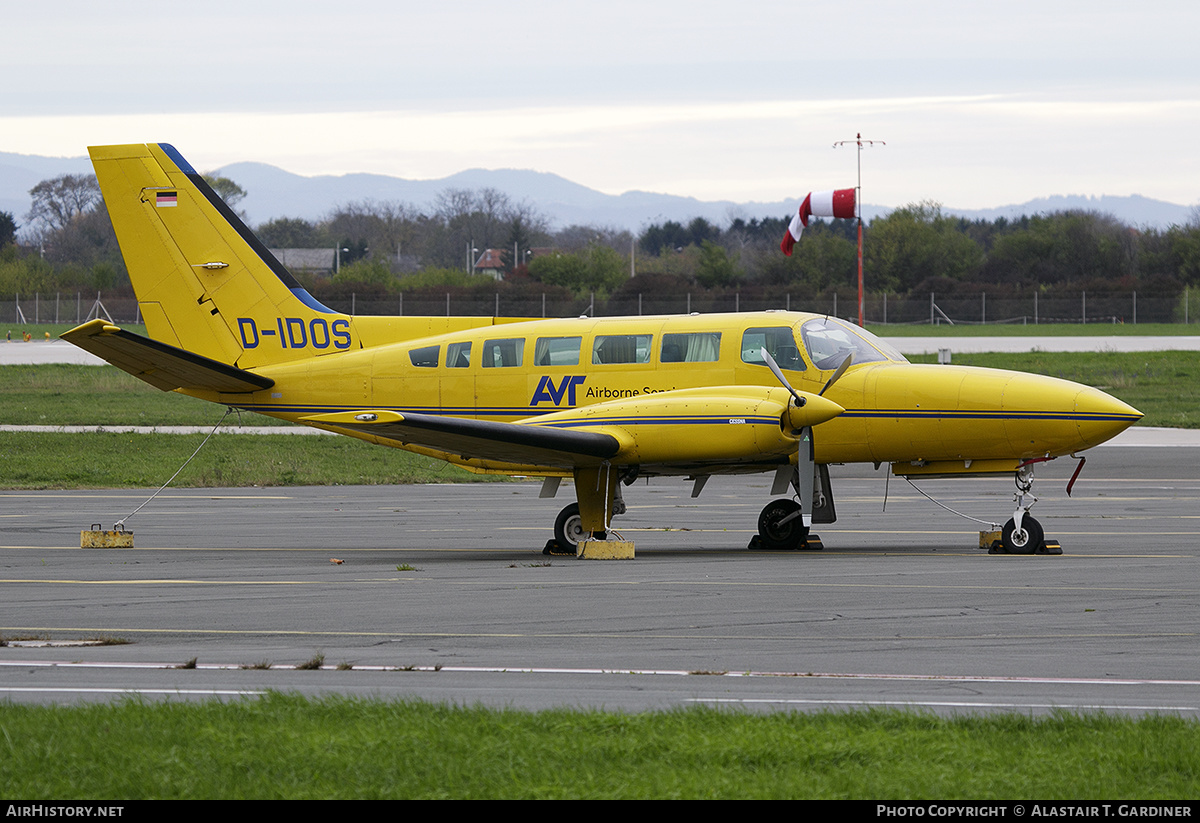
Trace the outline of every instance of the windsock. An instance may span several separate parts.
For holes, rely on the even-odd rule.
[[[855,188],[848,189],[809,193],[800,206],[797,213],[792,219],[781,243],[781,249],[785,255],[791,256],[794,246],[811,216],[824,217],[849,218],[855,217]]]

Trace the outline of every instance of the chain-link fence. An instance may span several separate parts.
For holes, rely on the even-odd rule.
[[[333,310],[354,315],[557,317],[675,314],[789,309],[856,319],[858,315],[856,293],[834,293],[803,300],[786,292],[769,294],[759,292],[650,294],[605,298],[592,295],[565,300],[544,295],[509,297],[500,291],[487,297],[446,294],[397,295],[382,299],[351,297],[324,301]],[[1035,292],[1025,297],[990,297],[985,293],[969,296],[907,296],[869,294],[864,297],[864,317],[870,324],[931,324],[1150,323],[1198,323],[1200,306],[1191,307],[1189,290],[1177,297],[1145,297],[1136,292],[1059,294],[1050,298]],[[0,324],[40,323],[77,324],[98,317],[132,324],[142,321],[136,298],[77,293],[12,295],[0,299]]]

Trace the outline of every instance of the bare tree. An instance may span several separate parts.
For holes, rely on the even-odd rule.
[[[247,196],[247,192],[238,184],[230,178],[219,176],[212,172],[201,175],[205,181],[222,199],[230,208],[235,209],[237,204]]]
[[[40,182],[29,192],[33,199],[32,208],[26,217],[43,232],[63,230],[76,218],[87,212],[103,200],[95,175],[72,175],[68,174]]]
[[[354,244],[361,244],[371,257],[386,260],[391,264],[396,262],[401,254],[411,254],[414,250],[421,215],[409,204],[397,201],[378,202],[371,200],[362,200],[339,206],[326,220],[327,231],[335,237],[338,242],[349,241]]]

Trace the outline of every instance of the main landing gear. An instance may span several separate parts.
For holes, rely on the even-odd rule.
[[[585,540],[606,540],[607,530],[588,532],[584,528],[578,502],[566,505],[559,513],[554,523],[554,538],[546,543],[542,554],[576,556],[579,544]],[[612,502],[612,515],[618,515],[626,513],[626,507],[618,485],[614,491],[614,498]]]
[[[562,509],[556,519],[554,527],[554,546],[547,544],[544,553],[548,554],[560,552],[574,554],[579,542],[585,539],[586,535],[582,527],[582,521],[577,503],[571,503]]]

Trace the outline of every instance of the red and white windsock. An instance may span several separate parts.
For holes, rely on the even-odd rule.
[[[791,256],[794,245],[799,239],[811,216],[822,217],[851,218],[855,217],[855,188],[809,193],[806,197],[793,217],[781,243],[781,249],[785,255]]]

